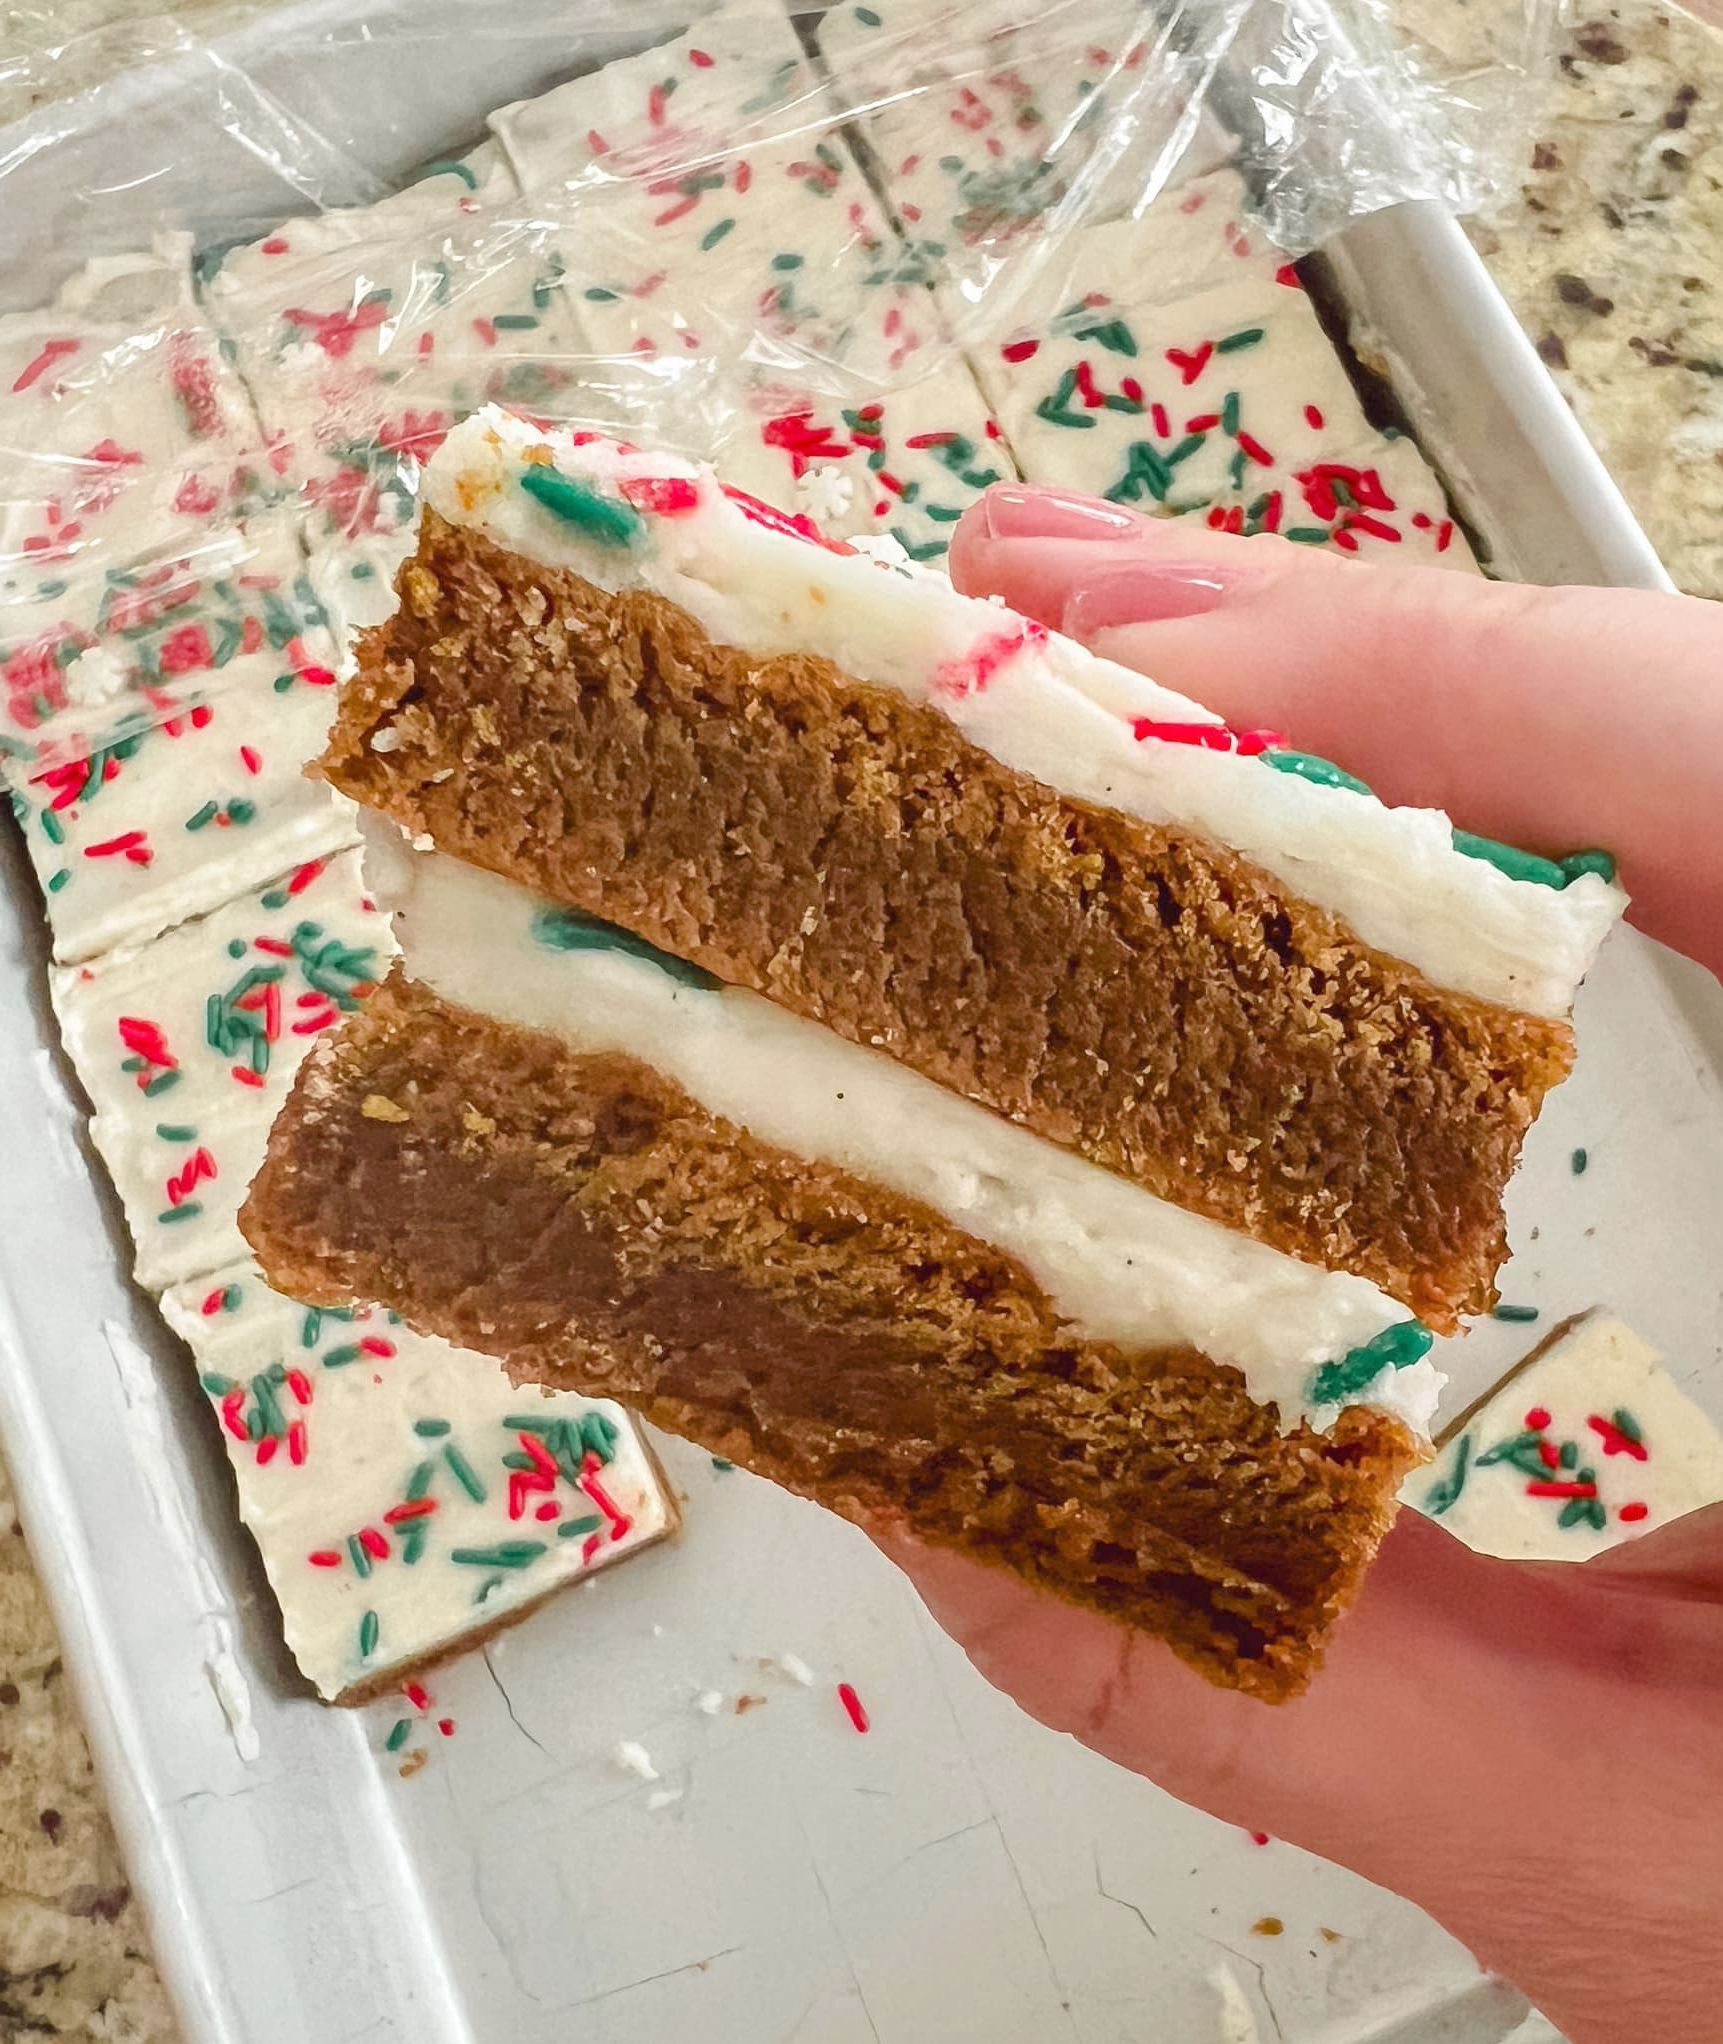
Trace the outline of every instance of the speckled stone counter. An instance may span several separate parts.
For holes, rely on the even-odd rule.
[[[1678,582],[1693,592],[1723,599],[1723,35],[1670,7],[1637,3],[1593,9],[1564,37],[1558,82],[1526,156],[1522,187],[1472,236]],[[111,2044],[168,2044],[176,2036],[72,1711],[53,1630],[17,1526],[4,1471],[0,1468],[0,2038],[63,2038]],[[0,8],[0,122],[58,95],[84,89],[161,41],[159,29],[133,35],[128,24],[161,13],[161,0],[33,0]],[[1452,50],[1480,52],[1524,0],[1404,0],[1409,18]],[[182,0],[181,17],[192,30],[233,8]]]

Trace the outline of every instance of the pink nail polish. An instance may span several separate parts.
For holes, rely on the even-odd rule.
[[[1211,564],[1134,561],[1102,568],[1084,579],[1065,600],[1060,628],[1069,636],[1084,640],[1098,632],[1122,626],[1198,616],[1219,608],[1238,585]]]
[[[1140,529],[1139,519],[1101,500],[1059,490],[1001,483],[988,490],[982,501],[990,536],[1001,538],[1086,539],[1115,539],[1129,536]]]

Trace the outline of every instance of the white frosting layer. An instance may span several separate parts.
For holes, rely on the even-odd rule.
[[[1279,1406],[1283,1422],[1331,1423],[1335,1407],[1313,1408],[1304,1395],[1312,1371],[1406,1318],[1404,1309],[1364,1279],[1313,1266],[1166,1202],[873,1052],[743,990],[690,987],[652,963],[611,950],[557,950],[531,933],[544,904],[527,891],[440,853],[410,851],[400,833],[367,817],[366,880],[396,915],[396,933],[409,974],[449,1000],[510,1024],[552,1031],[585,1052],[626,1052],[665,1074],[711,1112],[802,1158],[825,1161],[935,1210],[956,1226],[1019,1259],[1069,1321],[1091,1336],[1134,1349],[1185,1343],[1241,1368],[1254,1398]],[[1363,1397],[1425,1432],[1442,1379],[1428,1361],[1382,1375]]]
[[[1369,795],[1316,785],[1233,752],[1134,737],[1133,720],[1217,723],[1204,707],[991,603],[958,595],[940,575],[882,568],[761,525],[722,494],[707,471],[668,456],[544,434],[525,421],[490,408],[452,433],[426,472],[426,496],[441,514],[527,556],[572,569],[604,589],[643,586],[682,606],[713,639],[764,656],[797,651],[827,657],[860,679],[936,705],[982,750],[1070,796],[1157,823],[1178,823],[1237,849],[1302,898],[1335,912],[1366,942],[1412,965],[1440,986],[1546,1016],[1561,1016],[1627,898],[1619,888],[1587,874],[1560,891],[1517,880],[1453,848],[1449,819],[1437,810],[1388,807]],[[625,540],[606,539],[550,510],[520,484],[528,453],[613,503],[650,479],[693,484],[693,502],[671,514],[642,514]]]

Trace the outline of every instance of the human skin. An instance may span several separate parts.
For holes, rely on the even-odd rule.
[[[1577,2044],[1717,2044],[1723,1959],[1723,1505],[1582,1564],[1510,1562],[1477,1556],[1435,1524],[1408,1512],[1388,1540],[1308,1693],[1278,1708],[1212,1687],[1158,1642],[1030,1589],[1011,1575],[878,1527],[876,1536],[981,1673],[1035,1717],[1217,1816],[1300,1844],[1412,1898],[1530,1998]],[[1473,830],[1549,854],[1602,844],[1619,858],[1639,927],[1723,972],[1723,607],[1642,592],[1505,587],[1430,569],[1375,567],[1139,518],[1060,493],[1000,485],[963,519],[951,555],[953,576],[1212,706],[1237,726],[1270,726],[1360,774],[1388,801],[1445,807]]]

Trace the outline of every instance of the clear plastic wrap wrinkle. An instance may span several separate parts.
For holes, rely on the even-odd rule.
[[[33,106],[0,134],[0,739],[11,784],[48,811],[78,768],[100,774],[148,734],[200,713],[209,692],[318,686],[348,632],[380,616],[416,507],[418,465],[453,422],[485,402],[667,445],[711,461],[734,486],[847,537],[887,535],[913,559],[937,561],[965,504],[998,478],[1062,479],[1054,428],[1104,443],[1109,412],[1160,419],[1170,411],[1131,362],[1140,343],[1185,359],[1160,307],[1204,305],[1229,347],[1263,331],[1297,369],[1284,321],[1232,307],[1211,226],[1283,258],[1303,253],[1355,216],[1415,196],[1475,207],[1509,176],[1550,38],[1550,0],[1529,0],[1517,33],[1493,50],[1407,35],[1384,0],[846,0],[802,10],[763,0],[704,7],[602,0],[311,0],[311,4],[195,12],[100,34],[45,8],[0,85]],[[1126,445],[1097,483],[1123,499],[1281,528],[1280,480],[1246,490],[1255,439],[1212,445],[1175,480],[1167,460],[1190,442],[1169,427],[1162,453]],[[1016,372],[1039,348],[1047,382]]]

